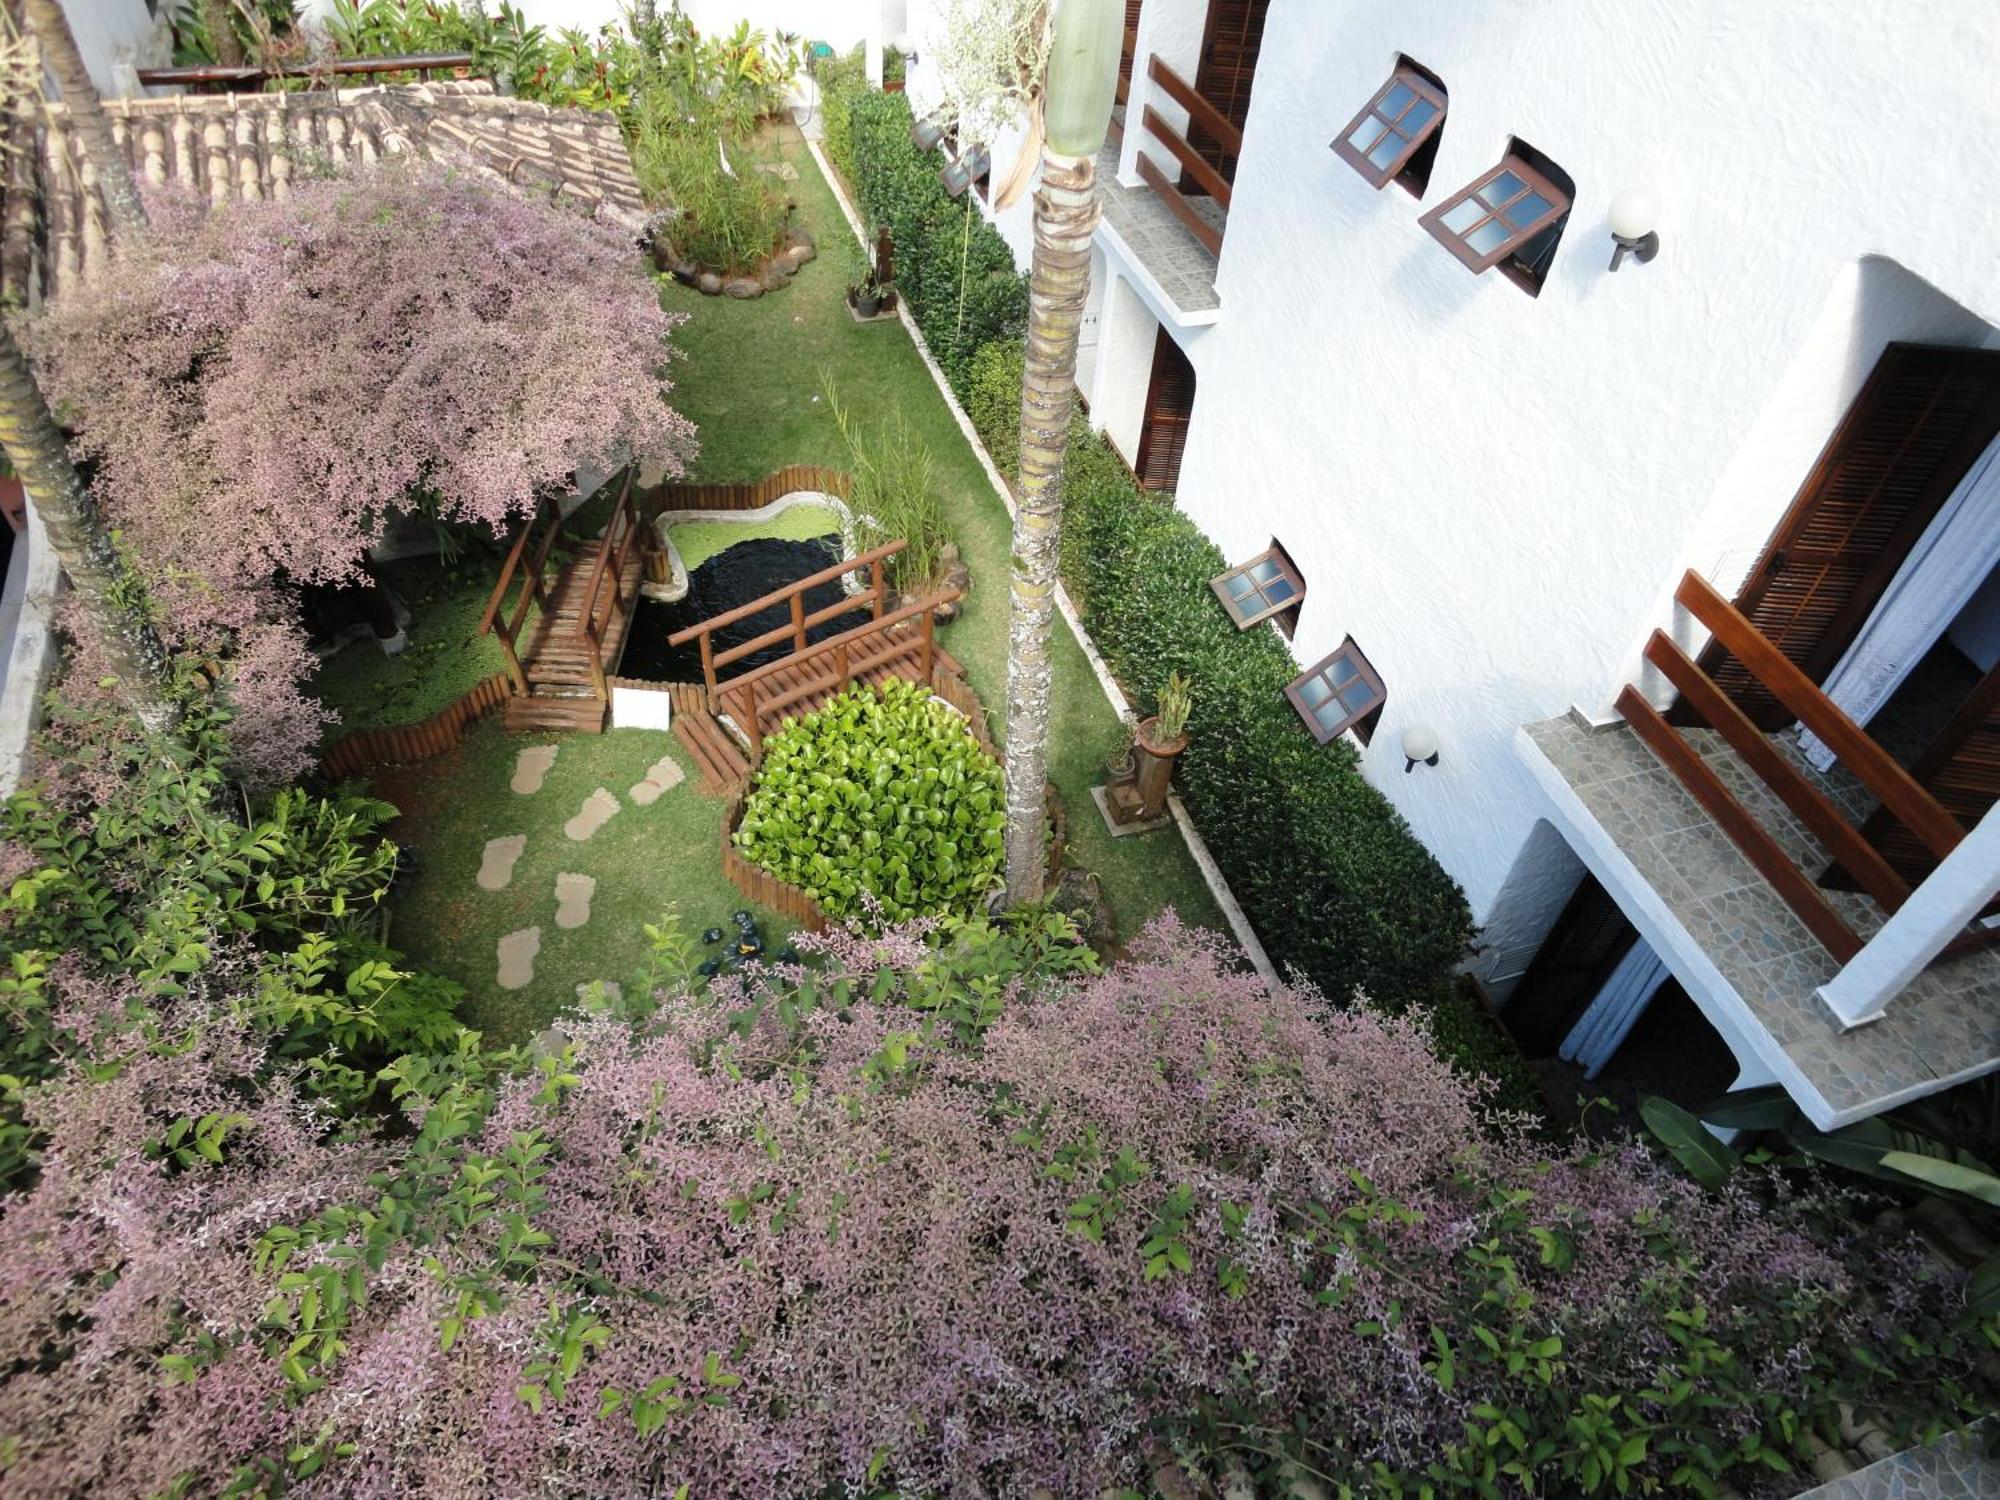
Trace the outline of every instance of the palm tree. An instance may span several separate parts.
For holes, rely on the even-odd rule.
[[[59,0],[23,0],[28,24],[40,45],[43,60],[58,85],[72,125],[94,174],[115,234],[129,249],[144,241],[148,222],[127,157],[114,140],[109,120],[80,53]]]
[[[1118,0],[1059,0],[1041,102],[1041,175],[1034,201],[1034,241],[1019,450],[1019,489],[1013,534],[1007,714],[1004,751],[1007,789],[1007,900],[1013,904],[1041,899],[1046,865],[1044,796],[1051,695],[1050,645],[1060,539],[1062,470],[1073,408],[1078,337],[1089,288],[1091,243],[1100,213],[1094,186],[1094,160],[1107,135],[1115,93],[1124,11]]]
[[[0,318],[0,441],[76,594],[88,628],[99,643],[128,708],[149,733],[160,734],[172,729],[178,714],[165,693],[166,655],[152,627],[117,600],[119,565],[94,504],[68,456],[67,445],[5,320]]]

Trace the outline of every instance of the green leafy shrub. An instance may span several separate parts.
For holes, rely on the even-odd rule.
[[[1008,244],[983,219],[975,201],[950,198],[938,180],[940,158],[917,148],[910,138],[912,112],[906,95],[865,91],[848,98],[846,125],[852,140],[852,179],[865,219],[889,229],[896,259],[898,288],[960,402],[969,399],[973,357],[987,343],[1024,335],[1028,308],[1027,279],[1016,270]]]
[[[747,860],[807,892],[832,919],[862,915],[871,896],[890,920],[946,913],[969,913],[999,884],[1005,817],[1001,769],[976,743],[962,717],[920,687],[892,679],[879,689],[858,685],[772,737],[734,839]]]
[[[812,65],[812,74],[819,90],[823,133],[822,150],[839,172],[851,183],[856,175],[850,108],[854,99],[869,91],[863,49],[857,47],[848,53],[816,59]]]
[[[965,408],[968,416],[997,468],[1011,482],[1018,481],[1020,406],[1024,375],[1025,343],[1012,339],[987,343],[976,351],[970,364]]]
[[[633,106],[630,145],[634,169],[649,202],[669,204],[673,215],[661,231],[678,256],[719,273],[753,270],[779,247],[789,221],[789,208],[770,175],[759,170],[753,143],[688,121],[671,95],[648,89]]]

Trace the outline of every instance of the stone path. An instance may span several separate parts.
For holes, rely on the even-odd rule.
[[[620,810],[620,802],[608,789],[599,786],[585,801],[579,813],[565,824],[564,833],[572,841],[587,842],[606,822]]]
[[[482,862],[475,879],[478,888],[490,891],[500,891],[510,883],[514,866],[526,849],[526,835],[517,834],[489,840],[484,847]]]
[[[515,768],[510,783],[511,790],[518,795],[532,795],[539,791],[549,770],[554,766],[559,747],[552,745],[524,747],[517,754]]]
[[[590,906],[597,884],[595,878],[585,874],[559,872],[555,878],[555,893],[558,904],[555,920],[557,928],[572,929],[586,925],[590,916]]]
[[[534,926],[503,935],[497,942],[497,982],[501,988],[511,990],[523,988],[533,980],[533,962],[540,949],[541,928]]]
[[[661,795],[679,785],[686,774],[672,756],[664,756],[649,769],[646,778],[629,789],[628,796],[637,806],[649,806]]]

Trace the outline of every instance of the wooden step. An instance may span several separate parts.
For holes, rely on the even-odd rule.
[[[503,712],[503,726],[510,732],[553,730],[588,733],[603,733],[608,714],[608,703],[593,696],[575,697],[518,696],[508,700]]]
[[[746,783],[750,769],[747,757],[731,735],[707,711],[681,711],[674,716],[671,731],[695,761],[705,790],[718,795],[732,795]]]

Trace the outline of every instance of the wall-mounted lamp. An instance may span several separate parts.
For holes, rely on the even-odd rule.
[[[1642,189],[1632,189],[1621,193],[1613,200],[1609,212],[1609,224],[1615,246],[1609,269],[1615,273],[1628,255],[1642,264],[1652,261],[1660,249],[1660,239],[1657,229],[1659,202],[1653,193]]]
[[[944,138],[944,125],[939,118],[933,116],[917,120],[913,125],[911,135],[913,143],[921,150],[927,152],[936,148]]]
[[[969,187],[990,169],[990,155],[984,146],[976,146],[962,152],[940,172],[940,181],[947,193],[955,198],[963,195]]]
[[[1406,727],[1401,734],[1401,748],[1406,760],[1406,774],[1413,771],[1419,762],[1432,767],[1438,766],[1440,756],[1440,749],[1437,734],[1429,726],[1419,724]]]
[[[918,40],[914,32],[906,30],[897,35],[891,44],[908,64],[915,64],[918,59],[917,54]]]

